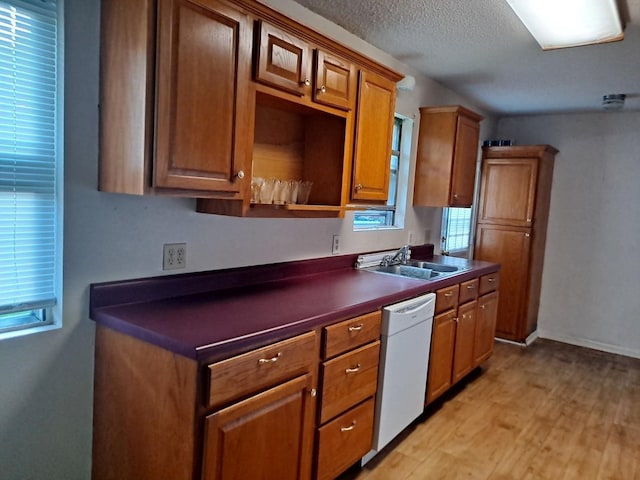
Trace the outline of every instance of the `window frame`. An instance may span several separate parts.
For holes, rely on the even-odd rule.
[[[55,39],[55,68],[56,72],[55,89],[55,97],[54,128],[53,137],[55,142],[54,155],[55,170],[54,187],[54,221],[53,230],[55,237],[55,246],[53,251],[54,291],[55,302],[52,307],[40,308],[36,302],[22,311],[19,307],[0,315],[0,340],[3,340],[60,328],[62,324],[63,239],[64,209],[64,159],[63,155],[64,125],[64,27],[64,0],[55,0],[56,5],[55,20],[56,24]],[[33,7],[33,11],[37,13],[38,5],[24,0],[4,0],[3,3],[23,9]],[[17,320],[12,323],[11,319]]]

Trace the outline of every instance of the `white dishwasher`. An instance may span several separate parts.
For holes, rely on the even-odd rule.
[[[362,459],[362,466],[371,459],[423,412],[424,408],[434,310],[436,295],[431,293],[383,308],[382,316],[381,347],[374,427],[373,449]]]

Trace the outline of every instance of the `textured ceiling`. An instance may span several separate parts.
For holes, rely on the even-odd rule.
[[[300,4],[328,19],[440,83],[476,102],[480,106],[498,114],[521,114],[563,112],[600,111],[602,96],[611,93],[626,93],[627,98],[624,110],[640,110],[640,0],[619,0],[621,14],[625,23],[625,39],[621,42],[543,52],[504,0],[294,0]]]

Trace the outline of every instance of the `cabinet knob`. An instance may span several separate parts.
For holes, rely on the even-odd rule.
[[[528,238],[531,236],[529,233],[525,233],[524,235],[527,239]]]
[[[322,93],[326,93],[326,89],[325,85],[322,85],[319,90]]]
[[[481,310],[482,309],[486,309],[486,305],[485,304],[481,304],[483,305],[480,305]]]
[[[357,363],[355,367],[345,369],[345,373],[348,374],[355,373],[359,371],[361,367],[361,363]]]
[[[345,432],[350,431],[354,429],[356,425],[356,420],[353,420],[350,426],[346,427],[341,427],[340,431],[343,432]]]
[[[243,179],[245,175],[244,171],[242,170],[241,170],[236,173],[236,178],[241,179]]]
[[[310,79],[306,79],[302,82],[301,83],[305,86],[309,86],[311,82],[310,83]]]
[[[258,364],[262,365],[263,364],[269,364],[274,363],[278,361],[282,355],[282,354],[283,353],[279,352],[273,357],[269,358],[262,358],[258,360]]]
[[[363,185],[362,184],[358,184],[355,186],[355,190],[357,191],[361,191],[359,190],[363,189]]]
[[[310,393],[311,398],[312,397],[316,397],[317,393],[316,389],[314,388],[312,388],[309,393]]]
[[[454,199],[458,199],[458,194],[454,194],[453,197]]]

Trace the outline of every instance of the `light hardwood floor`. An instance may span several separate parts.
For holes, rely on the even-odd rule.
[[[497,342],[494,355],[477,375],[425,415],[361,470],[354,468],[342,476],[340,480],[439,480],[443,479],[502,480],[533,479],[556,480],[640,480],[640,360],[605,353],[544,340],[539,340],[527,348]]]

